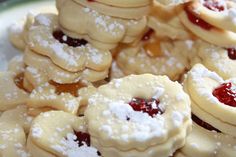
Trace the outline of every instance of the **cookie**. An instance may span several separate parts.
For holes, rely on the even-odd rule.
[[[83,117],[79,117],[60,111],[53,111],[40,114],[33,122],[27,143],[27,147],[32,155],[33,153],[33,157],[42,157],[40,156],[54,157],[77,156],[96,157],[101,156],[97,149],[90,145],[90,136],[87,132],[86,124]]]
[[[85,68],[89,68],[93,70],[99,71],[103,71],[109,68],[111,63],[112,58],[110,52],[108,51],[97,49],[92,46],[86,41],[82,39],[72,39],[63,35],[62,32],[57,30],[58,29],[57,16],[53,14],[41,14],[37,16],[36,15],[34,24],[31,28],[28,34],[29,41],[28,45],[29,49],[39,54],[47,56],[51,59],[53,63],[65,70],[72,72],[78,72],[84,70]]]
[[[15,74],[11,72],[1,72],[0,75],[0,89],[1,87],[0,94],[0,99],[1,103],[0,106],[0,110],[3,111],[14,108],[15,107],[19,105],[25,104],[28,98],[28,94],[23,88],[20,77],[15,76]]]
[[[81,83],[83,82],[79,82],[72,84],[58,84],[54,82],[51,81],[50,83],[46,83],[38,87],[34,90],[32,92],[27,102],[28,107],[35,108],[43,108],[45,107],[58,110],[62,110],[70,113],[75,114],[78,112],[80,105],[80,101],[79,90],[82,88],[86,87],[88,85]]]
[[[153,36],[147,40],[145,39],[141,41],[138,45],[133,47],[129,46],[120,50],[120,52],[117,57],[117,64],[126,75],[131,74],[140,74],[149,73],[157,75],[166,75],[173,80],[178,80],[179,78],[189,66],[187,57],[181,55],[186,51],[191,51],[191,46],[190,48],[188,42],[184,41],[165,41],[157,39],[155,36]]]
[[[175,150],[183,146],[185,137],[191,129],[190,106],[190,102],[188,96],[183,91],[181,85],[176,82],[174,83],[164,76],[156,76],[149,74],[143,75],[132,75],[119,79],[115,79],[103,86],[100,86],[95,93],[89,98],[88,107],[84,113],[88,123],[88,131],[91,136],[91,141],[94,146],[98,148],[102,155],[107,156],[121,157],[128,156],[134,156],[138,157],[145,156],[149,157],[160,156],[168,156],[175,152]]]
[[[152,28],[155,32],[157,37],[158,36],[160,38],[167,38],[175,40],[184,40],[191,39],[193,38],[193,34],[186,29],[186,28],[181,22],[177,15],[179,14],[177,10],[177,8],[180,6],[169,6],[163,5],[159,3],[156,1],[154,1],[152,6],[150,14],[148,16],[148,26]]]
[[[234,68],[236,65],[236,52],[235,48],[226,48],[218,46],[213,45],[202,41],[197,41],[199,46],[198,50],[197,55],[200,59],[200,63],[201,63],[209,69],[209,70],[214,71],[223,78],[225,79],[229,79],[233,77],[236,77],[236,69]]]
[[[234,77],[228,80],[224,80],[218,75],[214,72],[210,71],[201,64],[196,64],[193,68],[187,75],[186,79],[184,82],[184,87],[186,91],[189,95],[191,99],[192,112],[203,121],[209,124],[221,132],[232,136],[236,136],[235,132],[236,128],[235,126],[236,122],[234,119],[235,115],[235,108],[236,104],[235,99],[236,94],[235,89],[236,82]]]
[[[158,3],[169,6],[176,5],[174,6],[178,5],[189,2],[190,1],[192,0],[156,0]]]
[[[234,157],[236,153],[236,149],[235,148],[236,144],[236,140],[234,137],[220,133],[208,130],[200,126],[196,123],[194,123],[193,128],[193,130],[188,137],[187,137],[185,146],[179,150],[179,152],[173,157],[200,157],[198,156],[205,157],[213,157],[211,156],[218,157]]]
[[[91,3],[90,1],[76,0],[71,0],[78,4],[82,5],[97,11],[105,15],[107,15],[113,17],[118,17],[122,19],[139,19],[148,14],[149,12],[150,7],[152,3],[152,1],[150,0],[144,0],[142,5],[137,1],[131,3],[127,1],[122,2],[118,1],[114,3],[113,1],[107,2],[109,1],[98,0],[100,1],[94,1]],[[60,3],[60,0],[59,0],[59,4],[63,4],[60,6],[61,5],[57,5],[59,10],[64,6],[66,2],[64,3]],[[116,5],[119,3],[123,3],[123,6]]]
[[[1,125],[0,134],[1,132],[0,141],[1,148],[0,151],[0,155],[2,156],[15,157],[20,157],[24,156],[26,157],[30,157],[30,154],[27,152],[25,142],[26,144],[26,135],[29,131],[33,118],[27,115],[26,110],[27,112],[27,107],[23,105],[21,106],[17,106],[16,108],[3,112],[0,118],[0,127]]]
[[[95,9],[91,9],[87,4],[84,6],[73,1],[69,0],[64,3],[62,7],[60,7],[59,12],[59,22],[62,30],[70,36],[78,38],[83,38],[85,39],[95,46],[102,49],[110,49],[115,48],[119,42],[129,43],[133,42],[140,37],[144,30],[146,26],[147,22],[146,17],[142,16],[141,18],[135,19],[123,19],[112,16],[108,16],[107,14],[103,14]],[[74,15],[84,18],[73,18]],[[92,3],[88,2],[88,5],[92,4],[97,2]],[[83,3],[87,3],[87,1],[83,1]],[[125,14],[128,15],[130,14]]]
[[[219,1],[213,1],[209,0],[205,1],[199,1],[197,0],[186,4],[182,9],[181,13],[179,15],[180,18],[182,23],[193,33],[201,39],[213,44],[224,47],[229,47],[234,46],[236,42],[235,25],[236,25],[234,21],[235,21],[234,11],[236,7],[233,1],[223,1],[222,3]]]
[[[51,80],[61,84],[66,84],[75,83],[81,80],[86,80],[90,82],[94,82],[105,79],[108,75],[109,69],[105,69],[104,71],[96,71],[87,68],[82,71],[73,73],[65,70],[61,68],[56,65],[47,57],[40,55],[29,49],[26,49],[24,57],[24,61],[27,66],[25,72],[25,76],[34,87],[36,87]]]
[[[110,80],[124,77],[125,75],[121,69],[119,67],[116,62],[117,61],[113,61],[112,66],[110,70],[110,72],[109,76]]]

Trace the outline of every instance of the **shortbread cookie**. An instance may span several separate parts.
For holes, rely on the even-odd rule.
[[[64,84],[74,83],[79,81],[80,80],[86,80],[90,82],[94,82],[105,79],[108,76],[109,68],[108,68],[103,71],[96,71],[87,68],[80,72],[75,72],[77,73],[70,72],[63,69],[54,64],[49,58],[38,54],[28,49],[26,49],[24,57],[24,61],[27,66],[25,72],[25,76],[34,87],[36,87],[51,80],[52,80],[58,83]]]
[[[201,64],[196,64],[193,68],[188,74],[184,83],[184,87],[186,91],[190,95],[192,108],[192,112],[198,117],[205,122],[206,122],[222,132],[236,137],[236,124],[235,117],[236,113],[235,109],[236,103],[235,99],[236,95],[235,89],[236,83],[235,79],[236,78],[224,81],[221,77],[214,72],[212,72],[207,69]]]
[[[119,79],[115,79],[106,85],[99,87],[96,93],[90,96],[88,108],[85,112],[85,116],[88,122],[88,130],[91,136],[92,144],[98,148],[102,155],[107,156],[122,157],[127,156],[144,157],[142,156],[152,157],[156,156],[165,157],[171,155],[177,149],[184,145],[184,140],[191,128],[190,101],[187,95],[183,91],[181,85],[176,82],[174,83],[164,76],[156,76],[149,74],[143,75],[132,75]]]
[[[13,109],[3,112],[0,118],[0,135],[1,133],[0,140],[0,145],[1,147],[0,151],[0,155],[4,157],[30,157],[30,154],[27,153],[25,143],[26,145],[26,135],[29,131],[33,118],[27,115],[27,107],[23,105],[19,106],[18,106],[14,109]]]
[[[86,41],[82,39],[72,39],[62,34],[58,29],[57,16],[52,14],[41,14],[37,16],[36,15],[34,24],[31,28],[28,34],[29,42],[28,47],[33,51],[42,55],[48,56],[55,64],[64,69],[71,72],[78,72],[84,70],[85,68],[89,68],[93,70],[99,71],[103,71],[109,68],[111,63],[112,58],[109,51],[101,50],[97,49],[92,46]],[[41,18],[37,17],[41,16]]]
[[[185,146],[182,148],[180,150],[174,157],[213,157],[211,156],[218,157],[234,157],[236,153],[236,148],[235,150],[236,144],[236,140],[234,137],[220,133],[213,131],[208,130],[202,127],[195,123],[194,122],[193,129],[193,130],[187,138]]]
[[[154,0],[160,3],[161,4],[169,6],[174,5],[178,5],[189,2],[190,1],[192,0]]]
[[[103,0],[97,1],[93,1],[93,3],[89,2],[91,1],[76,0],[72,0],[75,1],[77,3],[92,9],[97,11],[105,15],[107,15],[113,17],[118,17],[122,19],[139,19],[145,16],[149,13],[150,5],[151,7],[152,0],[146,0],[146,5],[139,6],[135,5],[131,6],[132,4],[121,7],[120,7],[116,5],[117,3],[112,4],[114,5],[106,4],[104,3],[106,2],[100,2]],[[123,2],[126,3],[130,3],[127,1]]]
[[[61,111],[53,111],[40,114],[33,122],[27,143],[27,147],[32,155],[35,157],[43,157],[41,156],[50,157],[69,157],[76,156],[97,157],[102,155],[95,148],[90,145],[90,136],[87,132],[86,124],[85,123],[84,118],[75,116]]]
[[[122,19],[111,16],[108,16],[98,12],[88,7],[83,6],[71,0],[67,0],[59,10],[59,22],[61,26],[65,33],[70,33],[67,35],[72,35],[73,37],[77,37],[84,38],[97,47],[104,49],[111,49],[115,47],[119,42],[129,43],[133,42],[140,37],[144,30],[146,26],[147,22],[146,17],[142,16],[141,18],[135,19]],[[73,18],[74,15],[84,18]],[[97,2],[92,3],[88,2],[88,4],[92,4]],[[88,1],[82,1],[86,3]],[[125,14],[128,15],[130,14]]]
[[[177,11],[177,7],[180,7],[178,6],[166,6],[161,4],[156,1],[154,1],[151,10],[151,12],[148,17],[148,26],[155,30],[156,36],[158,36],[160,38],[165,38],[176,39],[185,40],[193,38],[193,36],[186,28],[181,22],[177,15],[179,14]]]
[[[210,70],[214,71],[218,74],[223,78],[225,79],[229,79],[233,77],[236,77],[236,68],[235,70],[236,64],[236,49],[234,48],[224,48],[206,43],[207,42],[197,41],[199,42],[198,54],[197,54],[200,59],[202,64],[208,68]]]
[[[200,38],[204,40],[213,44],[225,47],[230,47],[235,45],[236,41],[236,33],[235,12],[236,6],[235,2],[226,0],[227,1],[220,1],[208,0],[200,1],[202,0],[197,0],[186,4],[183,8],[180,14],[180,18],[183,24],[193,33]]]
[[[25,65],[23,59],[23,55],[18,55],[14,57],[9,61],[8,66],[8,71],[13,72],[15,76],[21,73],[24,73],[25,69]]]
[[[112,66],[110,70],[109,78],[110,80],[124,77],[125,75],[121,69],[119,67],[116,62],[117,61],[113,61]]]
[[[28,93],[25,91],[24,90],[22,86],[19,82],[17,84],[17,81],[19,81],[15,75],[11,72],[0,72],[0,103],[0,111],[4,111],[15,107],[18,105],[24,104],[27,100],[28,98]]]
[[[86,87],[86,85],[80,82],[72,84],[58,84],[54,82],[49,82],[51,83],[47,83],[40,86],[31,92],[29,100],[28,98],[27,104],[29,107],[36,108],[48,107],[53,109],[62,110],[70,113],[75,114],[78,112],[80,104],[79,91],[82,88]]]
[[[187,57],[180,55],[186,51],[191,51],[191,50],[187,42],[183,41],[163,41],[159,40],[152,36],[148,41],[144,40],[140,42],[138,46],[123,48],[118,55],[117,60],[118,65],[126,75],[131,74],[136,74],[151,73],[157,75],[165,75],[169,76],[173,80],[178,80],[182,73],[187,69],[188,65],[188,61]]]

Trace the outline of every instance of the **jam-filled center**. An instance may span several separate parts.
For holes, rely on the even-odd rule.
[[[215,89],[214,88],[213,94],[220,102],[224,104],[232,107],[236,107],[236,86],[233,85],[233,84],[229,82],[230,83],[224,83],[220,85],[220,86]]]
[[[206,30],[212,30],[210,29],[214,28],[214,26],[206,22],[197,16],[195,12],[194,14],[194,12],[190,6],[186,6],[185,9],[185,11],[190,22]]]
[[[86,146],[90,147],[91,146],[90,135],[88,133],[80,132],[81,131],[78,132],[74,131],[74,135],[75,134],[77,138],[75,140],[78,144],[79,147],[83,146],[87,145]],[[98,150],[97,152],[97,155],[100,156],[101,156],[101,154]]]
[[[133,109],[134,111],[138,111],[146,113],[150,116],[153,117],[158,114],[163,114],[163,110],[159,107],[160,101],[160,100],[152,98],[150,99],[137,98],[133,98],[129,103],[129,104]]]
[[[88,43],[86,40],[82,39],[78,39],[72,38],[66,35],[60,30],[55,30],[53,33],[53,37],[59,41],[60,43],[64,43],[68,45],[73,47],[77,47],[85,45]]]
[[[223,4],[219,2],[221,1],[217,0],[204,0],[203,5],[204,6],[209,9],[213,11],[220,12],[225,10],[225,8]]]
[[[228,55],[228,57],[233,60],[236,60],[236,49],[234,48],[229,48],[227,49]]]
[[[84,83],[80,82],[68,84],[60,84],[53,81],[48,82],[55,87],[56,91],[56,92],[58,95],[62,93],[69,93],[74,96],[77,97],[78,97],[78,90],[84,87],[86,87],[86,85]]]
[[[195,123],[204,128],[210,131],[211,131],[222,132],[220,131],[219,130],[215,128],[211,125],[203,121],[196,116],[197,115],[192,114],[192,119]]]

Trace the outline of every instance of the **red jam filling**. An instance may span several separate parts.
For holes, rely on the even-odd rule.
[[[160,101],[157,99],[152,99],[154,98],[149,99],[135,98],[133,98],[129,104],[133,109],[133,110],[148,113],[149,116],[153,117],[158,114],[163,114],[163,112],[160,108],[159,105]],[[128,118],[127,120],[129,120]]]
[[[206,30],[211,30],[211,29],[215,27],[213,26],[212,25],[208,23],[196,16],[196,14],[192,11],[190,7],[186,6],[185,9],[187,15],[189,20],[194,24]]]
[[[236,86],[233,86],[232,83],[224,83],[220,85],[220,86],[215,89],[214,88],[213,94],[220,102],[225,104],[226,105],[233,107],[236,107]],[[234,90],[231,88],[235,88],[235,90]]]
[[[59,41],[60,43],[64,43],[68,45],[73,47],[77,47],[85,45],[88,43],[86,40],[82,39],[78,39],[72,38],[66,35],[60,30],[57,30],[53,32],[53,37]]]
[[[87,146],[91,146],[90,135],[88,133],[78,132],[75,131],[74,134],[76,135],[77,139],[74,141],[78,142],[78,146],[80,147],[86,144]],[[98,150],[97,152],[98,156],[101,156],[101,154]]]
[[[220,4],[218,0],[205,0],[203,4],[203,6],[204,6],[209,9],[213,11],[220,12],[225,10],[225,7],[224,6]]]
[[[236,60],[236,49],[234,48],[229,48],[227,49],[228,53],[228,57],[233,60]]]
[[[153,29],[149,29],[144,35],[142,38],[142,41],[148,41],[151,37],[154,32],[154,30]]]
[[[192,120],[200,126],[210,131],[211,131],[222,132],[220,131],[209,124],[203,121],[193,114],[192,115]]]

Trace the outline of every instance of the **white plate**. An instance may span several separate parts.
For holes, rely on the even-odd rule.
[[[25,4],[23,0],[23,3],[20,3],[20,5],[17,5],[13,7],[11,6],[6,6],[6,8],[2,11],[0,11],[0,71],[5,71],[7,68],[7,62],[14,56],[20,53],[20,52],[11,45],[8,39],[8,29],[10,25],[18,21],[26,16],[28,12],[36,12],[36,13],[44,7],[46,6],[55,9],[55,2],[53,1],[34,1],[26,3]],[[4,3],[0,3],[0,7],[4,8]]]

